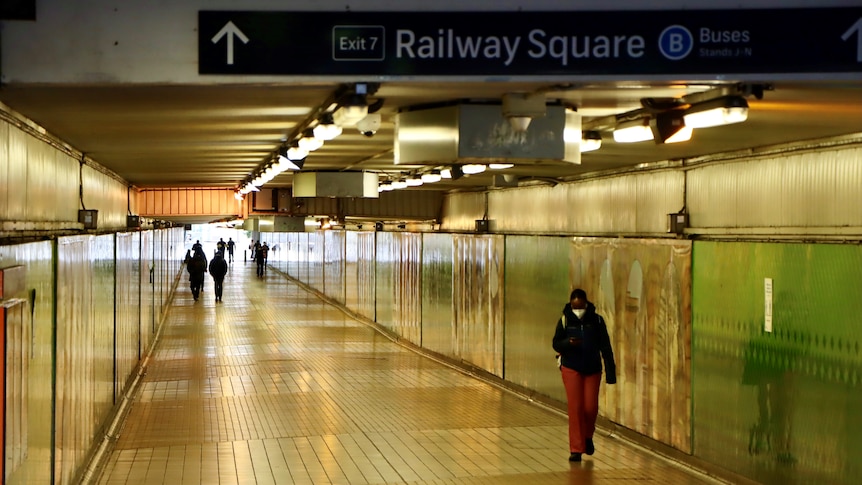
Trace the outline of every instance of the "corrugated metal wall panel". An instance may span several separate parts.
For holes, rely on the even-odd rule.
[[[359,285],[358,292],[358,305],[357,309],[358,313],[372,320],[376,318],[376,248],[377,232],[362,232],[357,234],[357,273]]]
[[[590,234],[645,234],[666,232],[667,214],[681,210],[683,203],[684,173],[670,171],[658,171],[641,174],[625,175],[601,179],[561,184],[554,186],[534,186],[488,192],[488,208],[492,231],[511,233]],[[447,209],[443,229],[474,230],[474,223],[460,215],[453,215],[451,211],[460,207],[463,197],[454,193],[447,198]],[[484,200],[481,195],[471,194],[471,211],[484,210]],[[475,218],[481,218],[482,212]]]
[[[9,214],[10,210],[9,205],[9,192],[12,188],[11,176],[9,172],[10,168],[9,139],[9,133],[10,127],[8,123],[0,121],[0,220],[11,220]]]
[[[422,346],[426,348],[452,358],[457,357],[456,350],[455,327],[453,303],[453,274],[454,268],[453,235],[443,233],[429,233],[423,235],[422,274]]]
[[[22,446],[20,461],[14,469],[10,468],[11,462],[7,460],[5,483],[12,484],[51,483],[52,424],[53,348],[53,302],[54,277],[53,262],[53,240],[35,243],[0,247],[0,261],[3,267],[21,265],[25,267],[25,287],[31,291],[34,298],[32,303],[23,304],[23,323],[31,329],[28,342],[30,361],[26,370],[26,380],[19,383],[26,388],[26,429],[19,428],[19,432],[26,432],[22,442],[10,443],[11,435],[7,430],[6,447]],[[10,369],[7,365],[7,383],[13,382],[9,377]],[[16,376],[19,380],[25,376]]]
[[[441,223],[441,229],[447,231],[471,231],[475,230],[475,220],[482,219],[485,209],[485,193],[469,192],[471,193],[455,193],[447,194],[443,202],[443,217]]]
[[[7,199],[7,220],[29,220],[28,212],[28,186],[27,179],[28,175],[27,152],[29,136],[16,128],[10,127],[8,133],[8,183],[9,189]]]
[[[694,168],[688,172],[686,200],[691,214],[691,226],[698,228],[838,228],[846,226],[862,227],[862,198],[858,189],[862,182],[862,147],[846,147],[835,149],[784,154]]]
[[[345,263],[346,239],[344,231],[332,230],[323,233],[325,243],[324,256],[324,286],[326,296],[341,304],[345,304]]]
[[[504,240],[504,236],[486,235],[482,236],[464,235],[454,235],[453,240],[453,256],[454,260],[452,285],[453,315],[455,347],[459,357],[499,377],[503,377],[503,337],[504,333],[503,306]]]

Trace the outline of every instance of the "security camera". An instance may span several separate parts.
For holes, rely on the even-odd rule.
[[[359,132],[368,137],[372,137],[377,132],[380,127],[381,123],[381,115],[377,113],[368,114],[368,115],[356,123],[356,126]]]

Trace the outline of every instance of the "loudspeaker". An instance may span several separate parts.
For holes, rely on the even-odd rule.
[[[490,220],[484,219],[480,220],[475,220],[475,231],[479,233],[485,233],[489,232],[490,228]]]

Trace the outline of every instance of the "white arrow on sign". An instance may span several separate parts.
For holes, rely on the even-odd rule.
[[[212,43],[216,44],[222,37],[227,36],[227,65],[234,65],[234,37],[239,38],[245,45],[250,41],[244,34],[232,21],[230,21],[211,39]]]
[[[862,62],[862,18],[860,18],[843,34],[841,38],[845,41],[849,39],[853,33],[857,33],[857,62]]]

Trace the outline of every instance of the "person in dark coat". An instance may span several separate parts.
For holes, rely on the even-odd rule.
[[[604,319],[597,313],[594,305],[587,300],[586,291],[577,288],[570,294],[570,302],[564,306],[561,317],[557,321],[552,347],[560,356],[560,367],[563,383],[566,390],[569,425],[569,440],[570,454],[569,461],[580,462],[582,454],[592,455],[595,450],[593,440],[599,404],[599,392],[604,360],[605,379],[607,384],[616,384],[616,368],[609,335]]]
[[[228,264],[224,258],[224,251],[218,251],[209,264],[209,272],[214,280],[215,292],[215,301],[218,302],[222,301],[223,286],[223,282],[228,269]]]
[[[204,279],[208,266],[206,258],[202,250],[199,249],[195,251],[187,266],[187,270],[189,274],[190,287],[195,301],[198,300],[200,292],[202,291]]]
[[[257,273],[256,273],[258,277],[263,277],[265,272],[267,254],[264,248],[268,248],[264,245],[262,247],[258,241],[255,246],[254,256],[254,260],[257,266]]]

